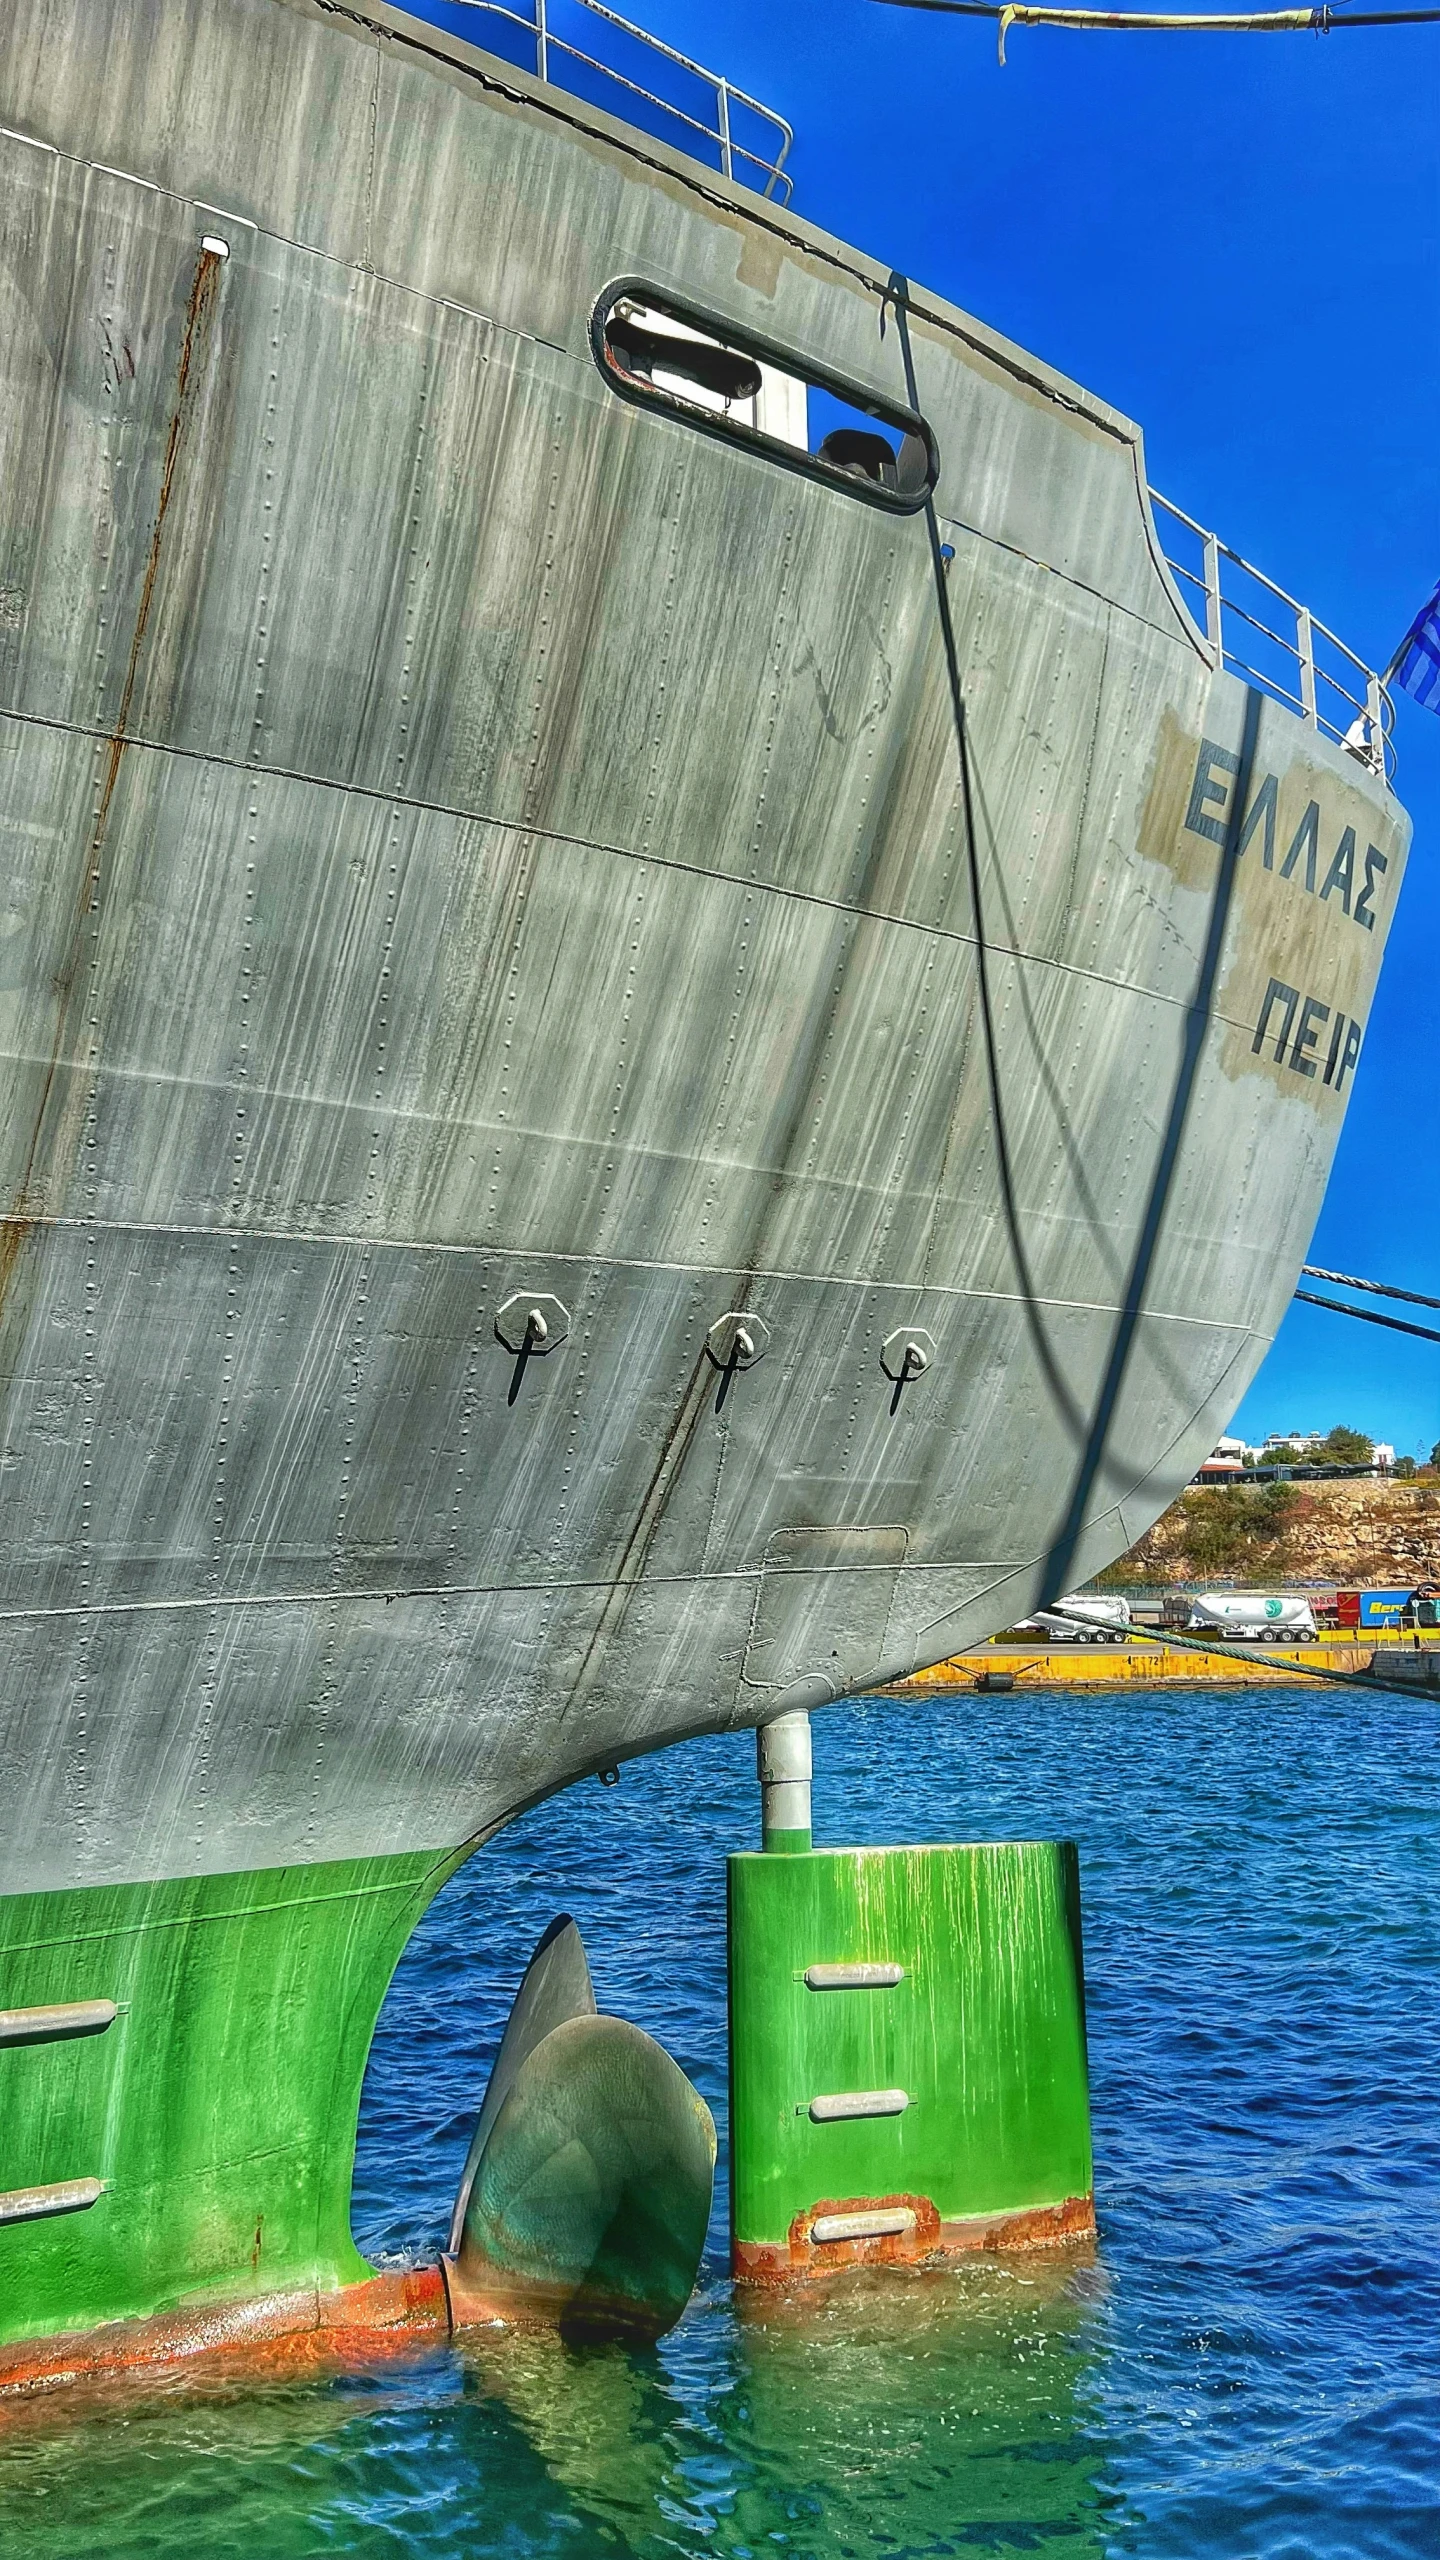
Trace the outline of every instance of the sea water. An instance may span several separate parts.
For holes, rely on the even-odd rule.
[[[1440,2087],[1435,1706],[1308,1686],[1302,1691],[874,1699],[816,1718],[816,1838],[828,1843],[1073,1835],[1082,1855],[1099,2241],[932,2273],[848,2280],[789,2302],[731,2292],[724,2231],[724,1854],[757,1839],[753,1741],[729,1736],[627,1766],[615,1789],[589,1782],[516,1823],[446,1888],[407,1954],[380,2019],[363,2105],[353,2218],[359,2244],[378,2261],[439,2245],[487,2069],[516,1981],[544,1924],[569,1909],[583,1928],[601,2002],[660,2036],[709,2099],[722,2135],[717,2207],[699,2293],[678,2330],[647,2353],[499,2333],[292,2385],[189,2377],[6,2413],[0,2421],[0,2554],[11,2560],[312,2560],[411,2554],[422,2560],[675,2560],[1032,2553],[1319,2560],[1440,2553]]]

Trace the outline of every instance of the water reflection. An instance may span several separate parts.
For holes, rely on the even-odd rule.
[[[470,2332],[461,2349],[410,2356],[383,2369],[264,2384],[252,2369],[115,2383],[9,2409],[0,2418],[0,2549],[12,2560],[71,2560],[81,2551],[114,2560],[308,2560],[308,2555],[403,2553],[447,2560],[618,2551],[646,2560],[677,2553],[833,2555],[1105,2549],[1104,2440],[1093,2418],[1099,2277],[1092,2251],[1080,2249],[937,2274],[857,2275],[800,2295],[732,2294],[718,2281],[659,2350],[569,2346],[552,2333]]]
[[[1102,2448],[1089,2422],[1084,2386],[1093,2351],[1095,2262],[1090,2250],[943,2275],[923,2275],[833,2291],[818,2319],[811,2301],[761,2301],[742,2314],[737,2333],[747,2408],[741,2441],[750,2447],[753,2480],[736,2500],[737,2546],[774,2531],[779,2507],[790,2516],[790,2548],[834,2551],[836,2542],[917,2550],[1030,2548],[1042,2538],[1097,2552]]]
[[[359,2376],[266,2384],[251,2374],[176,2370],[149,2380],[126,2376],[6,2406],[0,2416],[0,2548],[9,2560],[69,2560],[103,2554],[105,2560],[258,2560],[287,2560],[352,2546],[324,2529],[326,2513],[342,2510],[367,2476],[378,2491],[384,2481],[383,2436],[418,2379],[414,2370],[384,2379]]]
[[[764,2548],[792,2553],[1026,2551],[1048,2545],[1099,2555],[1107,2541],[1103,2443],[1091,2415],[1098,2272],[1092,2251],[1071,2251],[944,2273],[860,2275],[802,2295],[750,2293],[704,2302],[665,2348],[646,2358],[612,2348],[570,2349],[553,2337],[496,2334],[467,2341],[464,2357],[470,2391],[504,2408],[578,2512],[638,2556],[704,2545],[741,2560]]]

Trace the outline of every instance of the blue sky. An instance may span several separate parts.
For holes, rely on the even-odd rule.
[[[795,205],[810,218],[910,273],[1068,372],[1142,424],[1153,483],[1303,601],[1371,663],[1383,664],[1440,573],[1440,26],[1319,36],[1121,35],[1013,28],[1000,70],[993,27],[854,0],[621,0],[626,14],[780,109],[795,127]],[[1440,1016],[1440,718],[1398,701],[1399,790],[1416,826],[1411,863],[1311,1259],[1440,1295],[1437,1021]],[[1347,1421],[1413,1451],[1440,1441],[1440,1349],[1299,1306],[1291,1312],[1237,1422],[1249,1434]],[[484,18],[419,0],[420,13],[469,20],[479,42]]]

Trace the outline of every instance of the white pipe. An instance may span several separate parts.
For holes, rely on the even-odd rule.
[[[762,1845],[768,1848],[775,1834],[802,1835],[808,1847],[811,1830],[811,1793],[812,1757],[809,1712],[801,1708],[779,1716],[757,1729],[757,1772],[762,1798]]]

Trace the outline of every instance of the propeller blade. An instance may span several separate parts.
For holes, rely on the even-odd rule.
[[[520,1983],[492,2071],[468,2152],[452,2218],[448,2252],[453,2258],[459,2252],[467,2209],[479,2164],[497,2117],[525,2060],[554,2028],[574,2018],[595,2016],[597,2006],[585,1951],[578,1927],[570,1916],[562,1913],[545,1929]]]

